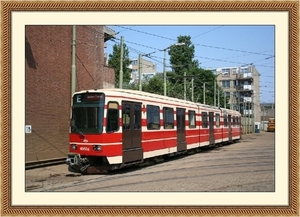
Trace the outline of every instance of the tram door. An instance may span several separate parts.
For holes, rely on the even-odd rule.
[[[177,129],[177,151],[183,151],[187,149],[186,145],[185,134],[185,109],[179,108],[177,108],[176,111]]]
[[[228,115],[228,131],[229,135],[228,133],[229,139],[229,141],[232,141],[232,131],[231,126],[232,128],[231,123],[231,115]]]
[[[210,142],[208,143],[213,144],[215,143],[214,132],[214,114],[213,112],[209,112],[209,140]]]
[[[123,130],[122,136],[123,146],[122,150],[123,154],[123,163],[133,162],[135,161],[139,161],[143,159],[143,153],[141,141],[142,136],[141,135],[141,103],[137,102],[122,101],[122,118],[123,126],[122,130]]]

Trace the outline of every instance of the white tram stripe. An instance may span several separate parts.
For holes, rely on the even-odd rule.
[[[177,152],[177,147],[171,147],[173,148],[168,148],[156,150],[147,152],[144,152],[144,159],[153,157],[158,156],[164,155],[165,154],[169,154]]]
[[[111,164],[121,164],[122,162],[122,156],[115,156],[113,157],[107,157],[108,162]]]

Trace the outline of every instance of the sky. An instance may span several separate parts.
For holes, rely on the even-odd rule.
[[[178,36],[190,36],[192,43],[195,47],[194,59],[199,61],[200,67],[206,69],[228,67],[239,67],[251,64],[254,65],[260,74],[260,102],[274,103],[275,95],[274,81],[275,77],[275,26],[271,25],[217,25],[213,26],[203,25],[168,26],[158,25],[154,26],[128,25],[124,26],[116,25],[111,26],[106,26],[116,31],[116,39],[106,42],[107,47],[104,51],[108,54],[112,53],[112,48],[114,44],[120,44],[121,37],[123,36],[124,42],[129,50],[129,57],[132,59],[137,59],[139,54],[150,54],[150,58],[142,57],[156,64],[158,72],[163,72],[163,67],[164,49],[176,43]],[[168,53],[166,53],[166,65],[170,65]]]

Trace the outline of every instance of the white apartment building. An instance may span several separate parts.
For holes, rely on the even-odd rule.
[[[152,62],[141,58],[141,63],[139,63],[138,59],[132,59],[130,64],[129,67],[132,70],[131,75],[131,82],[138,82],[139,80],[139,70],[141,70],[142,79],[144,82],[144,80],[152,78],[157,72],[157,65]]]
[[[261,111],[260,102],[260,75],[253,64],[249,66],[241,67],[226,67],[211,69],[217,77],[217,83],[222,89],[225,95],[219,97],[224,97],[229,98],[228,103],[225,107],[239,111],[240,111],[242,115],[250,117],[254,117],[255,122],[260,122],[260,109]],[[219,106],[224,107],[223,104]]]

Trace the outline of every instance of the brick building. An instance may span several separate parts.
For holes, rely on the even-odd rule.
[[[26,26],[25,31],[25,100],[25,124],[31,126],[31,133],[26,133],[25,140],[25,151],[26,163],[66,157],[68,152],[69,127],[70,113],[71,91],[72,40],[73,30],[73,26]],[[110,38],[105,31],[105,26],[76,26],[76,91],[87,89],[114,87],[114,69],[105,65],[104,54],[104,49],[105,41]]]

